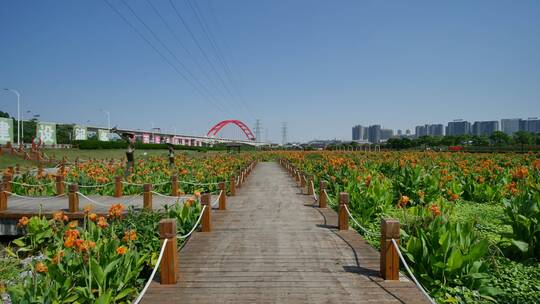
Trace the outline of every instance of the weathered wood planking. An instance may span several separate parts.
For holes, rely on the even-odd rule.
[[[228,210],[212,212],[212,232],[205,233],[199,232],[195,233],[179,254],[179,282],[174,285],[160,285],[157,281],[153,283],[143,299],[143,303],[368,303],[427,303],[413,283],[404,278],[400,281],[384,281],[379,275],[379,253],[367,244],[359,234],[352,230],[337,231],[337,214],[331,210],[311,207],[312,198],[301,194],[298,188],[294,187],[294,181],[275,163],[259,163],[251,176],[234,197],[229,198]]]

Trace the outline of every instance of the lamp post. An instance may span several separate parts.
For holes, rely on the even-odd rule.
[[[21,143],[20,140],[21,131],[20,126],[20,94],[17,90],[6,88],[4,88],[5,91],[9,91],[13,93],[17,96],[17,138],[17,143],[20,148]]]
[[[101,109],[102,112],[106,114],[107,118],[107,119],[108,134],[107,135],[110,141],[110,132],[111,128],[110,123],[110,112],[103,109]]]

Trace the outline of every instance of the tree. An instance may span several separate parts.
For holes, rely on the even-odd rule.
[[[496,131],[492,133],[489,138],[494,144],[498,146],[510,144],[509,143],[511,139],[510,136],[505,133],[501,131]]]
[[[514,140],[516,143],[521,145],[522,151],[524,151],[524,146],[532,143],[533,138],[531,133],[524,131],[519,131],[515,133],[514,134]]]
[[[10,118],[10,115],[6,112],[0,111],[0,117],[3,118]]]

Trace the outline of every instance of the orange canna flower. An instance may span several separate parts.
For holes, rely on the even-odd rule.
[[[366,178],[365,184],[367,188],[368,186],[369,188],[372,178],[372,176],[370,175],[369,174]]]
[[[75,239],[71,238],[67,238],[64,242],[64,247],[69,248],[73,247],[75,242]]]
[[[48,268],[47,267],[44,263],[40,262],[39,262],[36,264],[36,268],[35,268],[38,273],[44,273],[48,272]]]
[[[434,204],[433,203],[430,207],[430,209],[431,213],[435,216],[437,216],[441,215],[442,212],[440,210],[438,205]]]
[[[136,240],[137,239],[137,235],[135,230],[127,230],[124,235],[123,240],[127,242]]]
[[[419,189],[418,194],[419,198],[422,199],[426,196],[425,195],[424,191],[420,190]]]
[[[128,251],[127,247],[123,246],[121,246],[116,249],[117,254],[121,255],[125,255],[123,254],[127,253],[127,249]]]
[[[60,264],[61,260],[64,255],[64,251],[60,250],[62,251],[60,251],[56,254],[55,255],[53,258],[51,262],[55,265],[56,265]]]
[[[88,215],[88,219],[91,221],[95,222],[96,221],[98,217],[96,213],[92,213]]]
[[[83,210],[84,210],[85,215],[86,214],[89,214],[92,210],[93,209],[92,205],[86,205]]]
[[[404,207],[406,205],[410,202],[410,200],[408,196],[402,196],[399,201],[398,204],[398,208]]]
[[[519,167],[521,168],[517,168],[512,174],[514,179],[524,179],[528,174],[528,169],[525,167]]]
[[[101,228],[106,228],[108,226],[107,219],[106,221],[105,217],[102,216],[98,218],[98,222],[97,225]]]
[[[122,213],[124,209],[124,205],[122,204],[113,204],[110,208],[108,213],[108,217],[111,218],[117,218],[121,217]]]
[[[74,229],[76,229],[78,226],[78,221],[76,220],[73,221],[69,223],[69,228]]]
[[[22,227],[27,226],[29,222],[29,221],[28,217],[24,216],[20,219],[19,220],[17,226]]]

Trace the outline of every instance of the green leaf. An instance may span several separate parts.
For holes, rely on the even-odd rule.
[[[522,252],[525,253],[527,252],[529,248],[529,244],[525,242],[518,240],[512,239],[511,242],[513,246],[514,246]]]
[[[108,291],[100,296],[94,303],[97,304],[109,304],[111,301],[111,297],[112,291]]]
[[[20,238],[19,238],[12,241],[12,243],[20,247],[24,247],[25,246],[24,237]]]
[[[105,275],[102,268],[97,261],[93,258],[92,258],[90,263],[91,263],[90,267],[91,267],[92,276],[93,276],[99,286],[103,286]]]
[[[488,286],[483,286],[479,288],[479,293],[483,295],[490,296],[497,296],[505,293],[501,290],[497,288]]]

